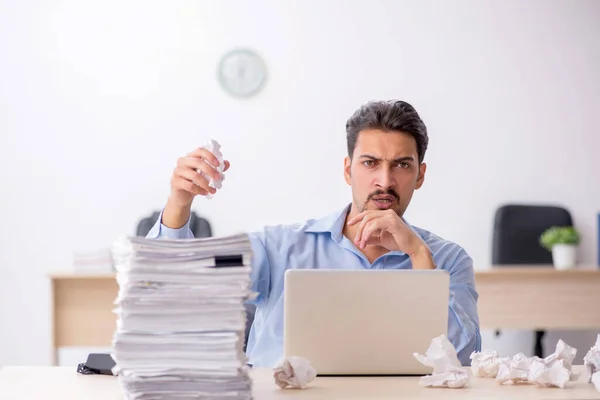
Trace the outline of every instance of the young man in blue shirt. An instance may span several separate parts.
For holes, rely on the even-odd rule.
[[[252,289],[259,294],[255,301],[257,309],[247,345],[249,363],[258,367],[273,367],[282,356],[283,342],[283,286],[285,270],[292,268],[404,269],[443,269],[450,272],[449,316],[447,336],[457,350],[462,365],[470,365],[470,353],[482,349],[472,258],[459,246],[423,229],[409,225],[403,217],[414,192],[423,185],[427,166],[423,161],[428,143],[427,128],[411,104],[401,101],[370,102],[356,111],[348,120],[346,126],[348,154],[344,161],[344,177],[352,190],[352,202],[333,214],[294,225],[267,227],[262,231],[249,234],[253,250]],[[218,166],[217,158],[206,149],[199,148],[179,159],[171,180],[171,194],[161,215],[147,237],[176,239],[194,237],[189,228],[190,209],[194,198],[216,192],[198,170],[216,179],[220,177],[219,173],[204,160]],[[231,165],[225,160],[225,171]]]

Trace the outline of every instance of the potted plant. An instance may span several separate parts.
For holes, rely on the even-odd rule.
[[[566,269],[573,268],[576,263],[576,250],[577,246],[580,242],[580,236],[576,229],[572,226],[553,226],[542,233],[540,237],[540,244],[547,250],[552,252],[553,263],[556,269]]]

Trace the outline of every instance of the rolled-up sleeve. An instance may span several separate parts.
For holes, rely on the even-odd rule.
[[[184,226],[178,229],[174,229],[167,227],[161,223],[164,210],[162,210],[157,220],[151,229],[146,236],[146,238],[151,239],[182,239],[195,238],[190,228],[190,223],[191,215],[190,217]]]
[[[449,307],[448,338],[457,350],[459,359],[464,366],[470,365],[470,356],[473,351],[481,351],[481,339],[477,304],[478,296],[475,286],[475,281],[473,263],[471,258],[465,251],[461,249],[455,261],[448,269],[450,273],[450,290]]]

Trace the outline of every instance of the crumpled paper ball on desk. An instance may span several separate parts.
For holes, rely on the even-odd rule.
[[[577,380],[579,375],[572,372],[572,363],[578,350],[570,346],[560,339],[557,344],[555,352],[545,358],[533,357],[527,357],[522,353],[516,354],[512,359],[508,358],[501,358],[499,368],[496,379],[500,384],[517,384],[521,383],[536,384],[539,386],[564,388],[569,381]]]
[[[600,334],[598,334],[597,339],[595,343],[589,350],[583,359],[587,374],[587,381],[594,384],[595,388],[600,392]]]
[[[416,353],[413,354],[416,359],[423,364],[433,368],[432,374],[424,376],[420,379],[419,384],[426,387],[461,388],[467,386],[471,377],[470,369],[463,367],[458,359],[456,350],[444,334],[432,339],[430,346],[424,355]]]
[[[309,361],[301,357],[291,356],[281,361],[273,370],[274,378],[276,385],[283,389],[288,387],[296,389],[305,389],[309,383],[314,380],[317,374],[316,371]]]

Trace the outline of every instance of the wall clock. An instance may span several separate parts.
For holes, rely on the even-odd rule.
[[[231,95],[238,98],[245,98],[250,97],[258,93],[264,86],[267,76],[267,72],[266,65],[262,58],[255,52],[249,49],[236,49],[224,55],[221,59],[218,66],[218,79],[222,88]]]

